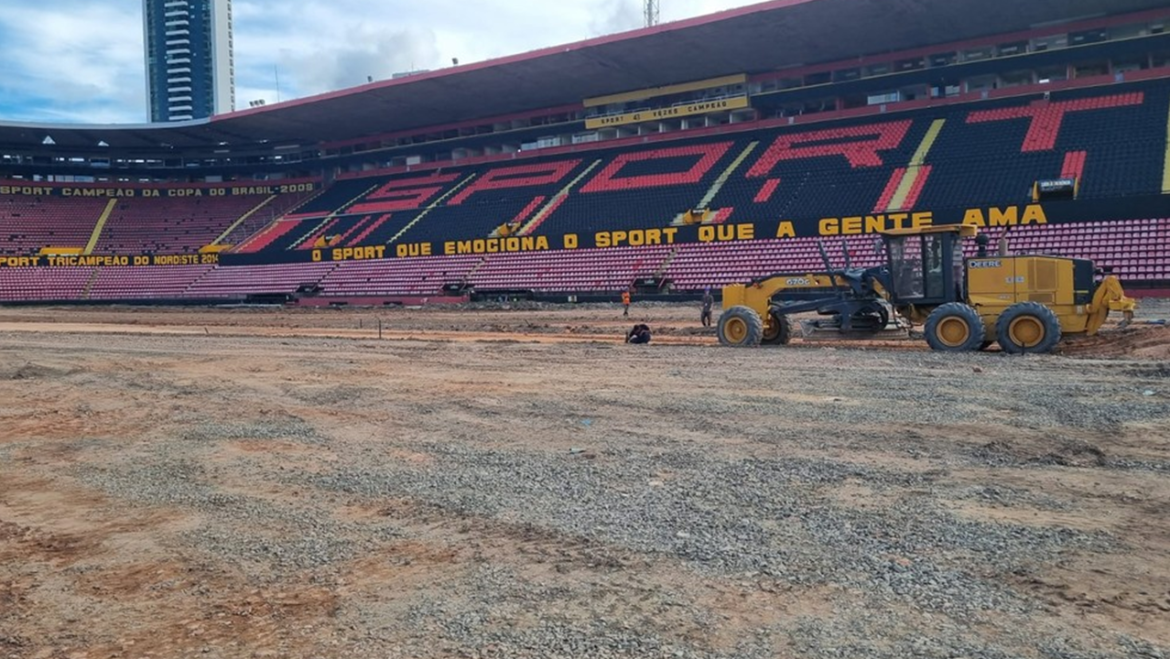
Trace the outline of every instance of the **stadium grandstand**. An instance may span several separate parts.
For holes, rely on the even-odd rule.
[[[817,242],[843,243],[859,264],[874,263],[873,234],[884,229],[963,222],[977,224],[1020,250],[1090,258],[1121,277],[1130,292],[1147,295],[1170,294],[1170,6],[1158,0],[954,0],[926,5],[912,0],[776,0],[699,18],[194,121],[148,126],[0,125],[0,302],[162,302],[281,301],[312,305],[455,301],[506,294],[560,300],[607,296],[632,286],[648,295],[681,295],[779,271],[822,270]]]

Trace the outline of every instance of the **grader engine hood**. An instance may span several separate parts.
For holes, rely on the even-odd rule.
[[[723,308],[727,309],[736,306],[745,305],[747,287],[743,284],[731,284],[723,288],[722,293],[722,302]]]

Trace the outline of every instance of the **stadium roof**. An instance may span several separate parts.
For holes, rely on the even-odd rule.
[[[1059,23],[1165,8],[1164,0],[819,0],[776,0],[659,26],[368,85],[192,122],[151,126],[94,126],[30,124],[0,124],[0,145],[40,146],[48,135],[58,147],[88,149],[102,142],[118,149],[158,150],[254,144],[258,142],[314,144],[573,104],[590,97],[745,72],[749,73],[841,60],[1027,30]]]

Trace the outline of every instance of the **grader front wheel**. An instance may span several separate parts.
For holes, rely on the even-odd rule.
[[[789,344],[792,338],[793,329],[790,319],[786,315],[777,313],[773,311],[769,313],[769,321],[764,328],[762,339],[762,343],[766,345],[785,345]]]
[[[983,322],[976,310],[967,304],[952,301],[935,309],[926,320],[924,331],[929,346],[936,351],[955,352],[979,351],[985,342],[985,330]]]
[[[741,306],[735,306],[724,312],[721,316],[717,330],[717,334],[721,344],[730,347],[755,347],[761,344],[764,332],[764,324],[758,313],[749,307]]]

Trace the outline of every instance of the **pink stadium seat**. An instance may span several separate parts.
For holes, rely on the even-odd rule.
[[[45,247],[85,248],[108,201],[101,198],[12,196],[0,198],[0,254],[26,255],[33,254]]]
[[[134,254],[148,253],[171,254],[193,253],[214,241],[236,221],[266,200],[265,196],[245,195],[247,196],[134,198],[119,201],[103,230],[95,251],[101,253]]]
[[[89,288],[86,299],[95,300],[175,300],[181,298],[193,284],[213,270],[215,266],[207,265],[159,267],[113,267],[99,268]]]

